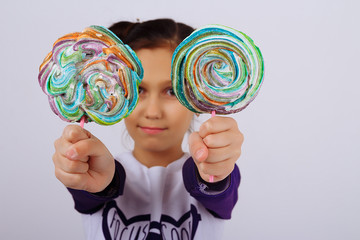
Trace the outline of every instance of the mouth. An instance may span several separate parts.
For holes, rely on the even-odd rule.
[[[166,130],[166,128],[153,127],[149,127],[139,126],[139,127],[144,133],[152,135],[158,134]]]

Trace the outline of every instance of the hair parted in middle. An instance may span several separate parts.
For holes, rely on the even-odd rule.
[[[156,19],[143,22],[136,22],[122,21],[115,23],[108,28],[120,38],[123,42],[131,47],[135,51],[143,48],[147,48],[168,47],[174,49],[188,36],[195,30],[191,27],[183,23],[175,22],[174,20],[165,18],[163,19]]]

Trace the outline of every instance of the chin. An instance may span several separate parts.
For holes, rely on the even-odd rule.
[[[166,151],[168,148],[169,147],[165,145],[163,141],[154,141],[150,140],[143,144],[142,143],[142,148],[147,151],[154,152],[159,152]]]

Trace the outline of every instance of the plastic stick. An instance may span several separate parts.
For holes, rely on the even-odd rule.
[[[84,114],[81,118],[80,123],[81,128],[84,128],[85,118]]]
[[[214,177],[215,176],[211,175],[209,177],[209,182],[212,183],[214,182]],[[214,117],[216,114],[217,113],[213,110],[211,113],[211,117]]]

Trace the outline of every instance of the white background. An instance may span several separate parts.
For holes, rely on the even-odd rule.
[[[170,17],[196,27],[212,23],[224,24],[238,29],[250,35],[262,51],[265,61],[265,81],[257,98],[242,112],[234,115],[245,137],[242,158],[238,161],[243,177],[239,193],[239,201],[227,226],[224,239],[263,240],[360,239],[360,152],[360,83],[359,78],[360,32],[359,1],[311,0],[296,1],[282,0],[257,0],[247,1],[235,0],[121,1],[68,0],[56,1],[3,1],[0,14],[1,38],[1,80],[0,101],[1,117],[0,131],[1,135],[0,200],[0,239],[84,239],[80,216],[74,209],[71,197],[54,175],[52,162],[53,142],[61,133],[66,124],[53,114],[37,81],[38,67],[56,39],[64,34],[81,30],[92,24],[107,26],[119,20],[145,20],[162,17]],[[114,154],[123,151],[122,143],[123,125],[105,127],[89,124],[85,127],[103,140]]]

